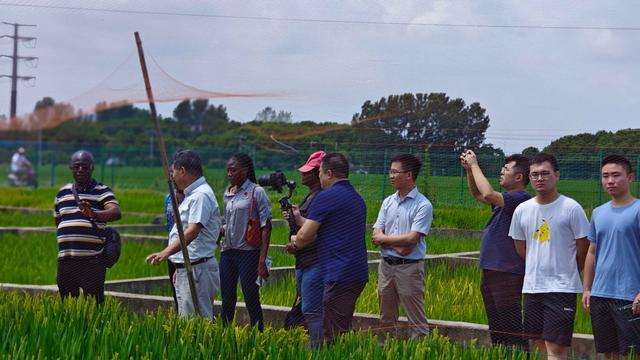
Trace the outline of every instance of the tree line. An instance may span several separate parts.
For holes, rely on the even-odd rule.
[[[446,93],[407,93],[384,97],[376,101],[366,100],[348,125],[328,122],[294,121],[290,112],[274,109],[268,106],[258,112],[252,121],[242,122],[231,119],[224,105],[211,103],[207,100],[184,100],[175,107],[171,116],[159,118],[168,149],[189,147],[198,148],[213,147],[251,153],[269,166],[276,166],[315,149],[336,150],[364,153],[386,149],[393,151],[427,152],[433,156],[458,153],[467,148],[473,149],[481,156],[500,159],[505,157],[504,151],[486,142],[486,132],[491,122],[486,109],[476,102],[468,104],[462,99],[449,97]],[[0,133],[3,140],[41,140],[50,144],[98,144],[109,149],[128,149],[129,163],[149,161],[149,153],[153,151],[154,134],[149,111],[131,105],[115,106],[103,103],[96,106],[105,110],[80,117],[39,133],[19,131]],[[614,132],[601,131],[594,134],[580,134],[560,137],[542,150],[531,147],[522,150],[523,154],[532,155],[540,151],[550,152],[560,157],[594,153],[600,150],[611,151],[623,148],[629,153],[640,153],[640,129],[630,129]],[[73,111],[69,107],[46,96],[35,104],[34,111],[49,107],[57,112]],[[456,156],[439,156],[439,168],[458,168]],[[364,159],[355,162],[365,163]],[[140,150],[150,148],[149,152]]]

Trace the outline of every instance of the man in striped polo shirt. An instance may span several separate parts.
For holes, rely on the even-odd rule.
[[[101,236],[101,229],[109,222],[119,220],[121,216],[119,204],[110,188],[97,182],[91,177],[94,169],[92,153],[81,149],[72,155],[70,167],[75,182],[67,184],[60,189],[56,196],[54,206],[54,213],[57,230],[58,258],[57,284],[62,298],[70,296],[77,297],[81,287],[85,296],[93,296],[99,304],[104,301],[104,285],[106,270],[103,257],[104,241]],[[77,191],[80,203],[75,200],[72,187]]]

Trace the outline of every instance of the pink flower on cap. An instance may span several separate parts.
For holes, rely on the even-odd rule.
[[[298,169],[299,172],[304,173],[308,172],[320,167],[322,159],[326,154],[324,151],[316,151],[310,155],[306,163]]]

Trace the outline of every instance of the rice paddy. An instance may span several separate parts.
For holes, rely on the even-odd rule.
[[[332,345],[313,350],[307,346],[308,339],[301,329],[284,330],[268,327],[261,333],[256,328],[225,326],[219,321],[214,322],[200,318],[184,319],[171,312],[167,314],[161,312],[149,313],[143,316],[132,313],[110,298],[99,307],[90,299],[70,299],[62,301],[56,296],[30,296],[0,293],[0,331],[4,334],[0,346],[0,353],[6,358],[73,358],[108,359],[150,358],[169,359],[346,359],[351,358],[374,359],[403,359],[407,358],[434,359],[484,359],[501,358],[522,359],[529,358],[533,355],[500,347],[484,347],[473,344],[456,344],[436,333],[431,337],[419,340],[401,340],[389,338],[381,345],[381,340],[366,332],[354,332],[341,337]]]

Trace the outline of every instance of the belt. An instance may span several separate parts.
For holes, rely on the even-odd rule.
[[[408,259],[397,257],[387,256],[389,257],[383,257],[383,259],[387,264],[392,265],[397,265],[408,264],[417,263],[423,260],[421,259]]]
[[[192,266],[200,264],[205,262],[212,258],[210,257],[205,257],[207,258],[202,258],[191,262],[191,264]],[[174,265],[175,267],[180,269],[185,267],[185,264],[183,263],[174,263]]]

